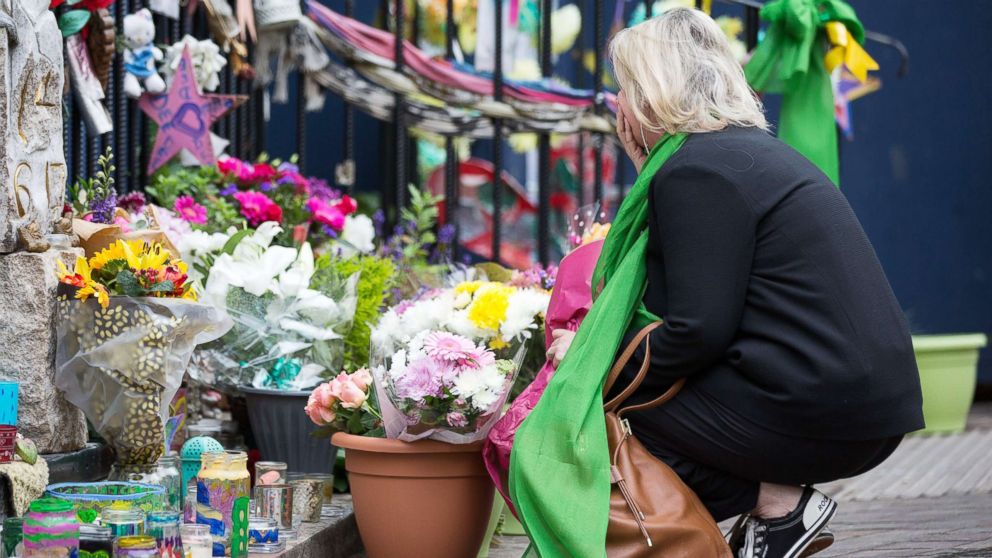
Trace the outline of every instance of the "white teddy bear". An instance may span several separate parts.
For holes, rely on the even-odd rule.
[[[123,84],[124,92],[131,98],[139,98],[142,93],[142,84],[145,91],[153,94],[162,94],[165,90],[166,86],[162,78],[157,72],[155,63],[163,58],[162,50],[154,46],[155,28],[151,13],[146,7],[136,12],[124,17],[123,26],[124,41],[126,47],[123,55],[124,67],[126,71]]]

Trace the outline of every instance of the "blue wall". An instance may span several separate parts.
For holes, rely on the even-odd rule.
[[[979,331],[992,335],[992,217],[992,128],[992,57],[987,56],[992,46],[992,10],[964,0],[850,0],[867,28],[899,37],[911,53],[910,75],[900,80],[894,76],[900,60],[894,51],[869,42],[868,50],[882,65],[883,90],[852,104],[855,140],[842,146],[842,186],[875,247],[915,333],[937,333]],[[324,112],[310,117],[307,154],[310,173],[329,177],[341,154],[341,103],[330,97]],[[381,183],[384,154],[379,141],[379,123],[361,114],[358,120],[359,183],[363,189],[374,189]],[[272,154],[288,156],[295,147],[294,108],[274,105],[268,136]],[[992,385],[992,353],[985,352],[980,364],[982,383]],[[371,21],[377,2],[356,2],[363,21]],[[333,9],[341,10],[341,0],[325,0]],[[612,14],[612,2],[607,2],[606,14]]]

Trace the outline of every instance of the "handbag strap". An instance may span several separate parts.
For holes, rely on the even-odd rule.
[[[614,363],[604,384],[603,393],[604,397],[610,392],[623,369],[628,363],[641,342],[645,341],[645,357],[640,369],[632,382],[616,396],[604,404],[604,412],[610,412],[614,410],[633,394],[645,379],[650,363],[650,344],[648,340],[649,334],[661,325],[662,321],[656,321],[644,327],[637,333]]]
[[[616,396],[604,404],[604,412],[616,411],[618,416],[629,412],[649,409],[662,405],[677,395],[686,382],[685,378],[678,379],[671,387],[658,397],[649,401],[617,410],[640,386],[646,377],[650,364],[650,345],[649,334],[661,325],[662,321],[656,321],[642,328],[634,337],[619,357],[612,368],[604,385],[604,396],[611,390],[624,367],[626,366],[641,342],[645,342],[645,355],[641,366],[633,381]]]

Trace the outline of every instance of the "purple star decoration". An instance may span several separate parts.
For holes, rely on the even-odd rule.
[[[139,107],[159,126],[153,149],[149,158],[148,171],[149,176],[184,148],[203,165],[214,165],[216,161],[209,130],[215,121],[244,102],[248,97],[239,95],[200,94],[187,46],[184,52],[167,93],[163,95],[143,94],[139,101]]]

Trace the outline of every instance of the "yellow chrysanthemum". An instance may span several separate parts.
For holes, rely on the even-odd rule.
[[[494,350],[500,350],[510,345],[500,337],[496,336],[498,337],[493,338],[489,343],[489,347]]]
[[[93,269],[101,269],[110,262],[116,260],[126,260],[126,255],[123,247],[126,246],[134,253],[140,253],[144,248],[144,242],[140,240],[131,240],[127,241],[119,239],[106,248],[96,253],[90,260],[90,267]]]
[[[507,309],[509,305],[509,296],[514,290],[511,286],[491,282],[480,287],[476,293],[475,297],[468,309],[468,318],[475,326],[485,330],[498,331],[500,324],[505,320]]]
[[[456,294],[466,293],[473,294],[483,285],[483,281],[466,281],[457,285],[454,290]]]

